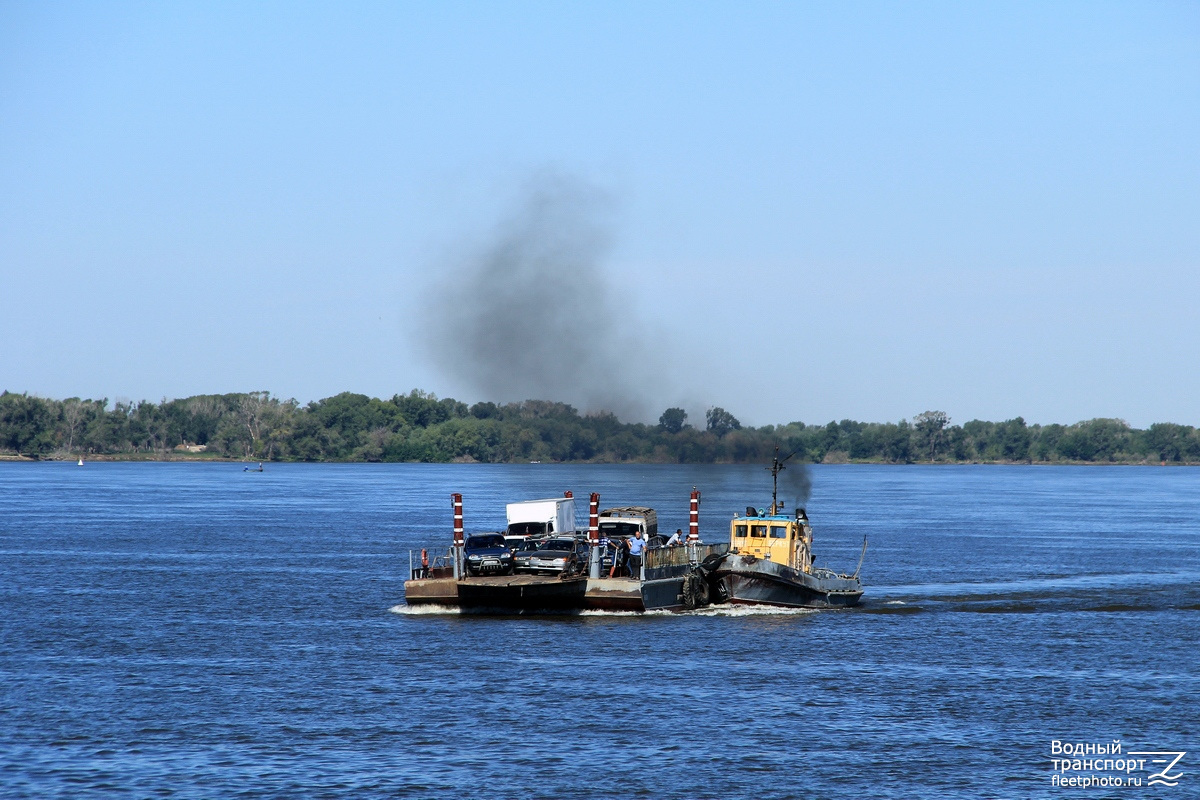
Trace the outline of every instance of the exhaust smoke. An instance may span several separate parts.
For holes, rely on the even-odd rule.
[[[609,194],[579,179],[557,174],[542,174],[529,182],[518,205],[483,244],[453,265],[432,288],[422,329],[425,346],[448,377],[469,387],[479,398],[503,403],[534,399],[567,402],[586,411],[611,411],[626,420],[646,414],[647,398],[638,392],[633,377],[655,375],[648,358],[646,327],[620,304],[601,266],[613,243],[611,219],[615,204]]]
[[[812,490],[812,479],[811,470],[808,464],[804,462],[790,463],[781,472],[779,476],[779,492],[785,501],[785,508],[790,512],[797,508],[805,508],[810,498]],[[790,500],[790,505],[786,504]]]

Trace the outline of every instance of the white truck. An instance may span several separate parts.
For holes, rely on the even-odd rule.
[[[510,543],[519,539],[552,535],[574,536],[576,532],[575,517],[575,502],[572,496],[567,497],[511,503],[506,505],[507,527],[505,537]]]
[[[612,540],[628,538],[638,531],[642,532],[643,539],[650,543],[652,538],[658,536],[658,523],[656,511],[647,507],[629,506],[605,509],[599,513],[598,523],[600,536]]]

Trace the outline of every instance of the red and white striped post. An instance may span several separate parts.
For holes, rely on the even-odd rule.
[[[595,579],[600,578],[601,558],[599,543],[598,517],[599,511],[599,494],[594,492],[590,494],[589,513],[589,525],[588,534],[590,546],[589,577]]]
[[[593,544],[598,545],[599,541],[598,516],[599,512],[599,500],[600,496],[597,492],[590,495],[589,512],[589,531],[588,529],[589,541]]]
[[[690,498],[690,508],[689,531],[687,537],[688,544],[699,544],[700,540],[698,517],[698,509],[700,501],[700,492],[693,486]]]
[[[461,493],[453,493],[451,497],[453,506],[453,536],[454,558],[454,576],[456,580],[462,577],[462,550],[464,543],[463,507]]]

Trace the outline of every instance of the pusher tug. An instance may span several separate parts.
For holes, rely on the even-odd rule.
[[[782,513],[783,509],[777,498],[777,478],[789,456],[780,461],[777,448],[770,468],[773,480],[772,502],[768,510],[747,507],[745,518],[735,514],[731,522],[728,550],[709,557],[701,564],[711,585],[711,602],[803,608],[830,608],[856,606],[864,592],[858,576],[867,545],[865,537],[858,565],[853,575],[843,575],[813,565],[812,530],[804,508],[796,508],[792,517]]]

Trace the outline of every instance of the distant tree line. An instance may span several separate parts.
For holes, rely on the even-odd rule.
[[[208,457],[260,460],[311,461],[489,462],[564,461],[690,463],[743,463],[768,461],[775,447],[811,462],[954,463],[1200,463],[1200,432],[1191,426],[1160,422],[1140,431],[1117,419],[1095,419],[1068,425],[1029,425],[1020,417],[1002,422],[972,421],[953,426],[947,413],[932,410],[892,424],[844,420],[816,426],[799,422],[756,428],[744,427],[733,414],[717,406],[708,410],[702,427],[693,426],[682,408],[665,409],[657,425],[621,422],[610,412],[583,414],[565,403],[536,400],[504,404],[482,402],[471,405],[416,390],[384,400],[348,392],[304,405],[262,392],[198,396],[182,399],[131,403],[73,398],[57,400],[6,392],[0,395],[0,452],[36,458],[73,458],[79,455],[131,458]]]

